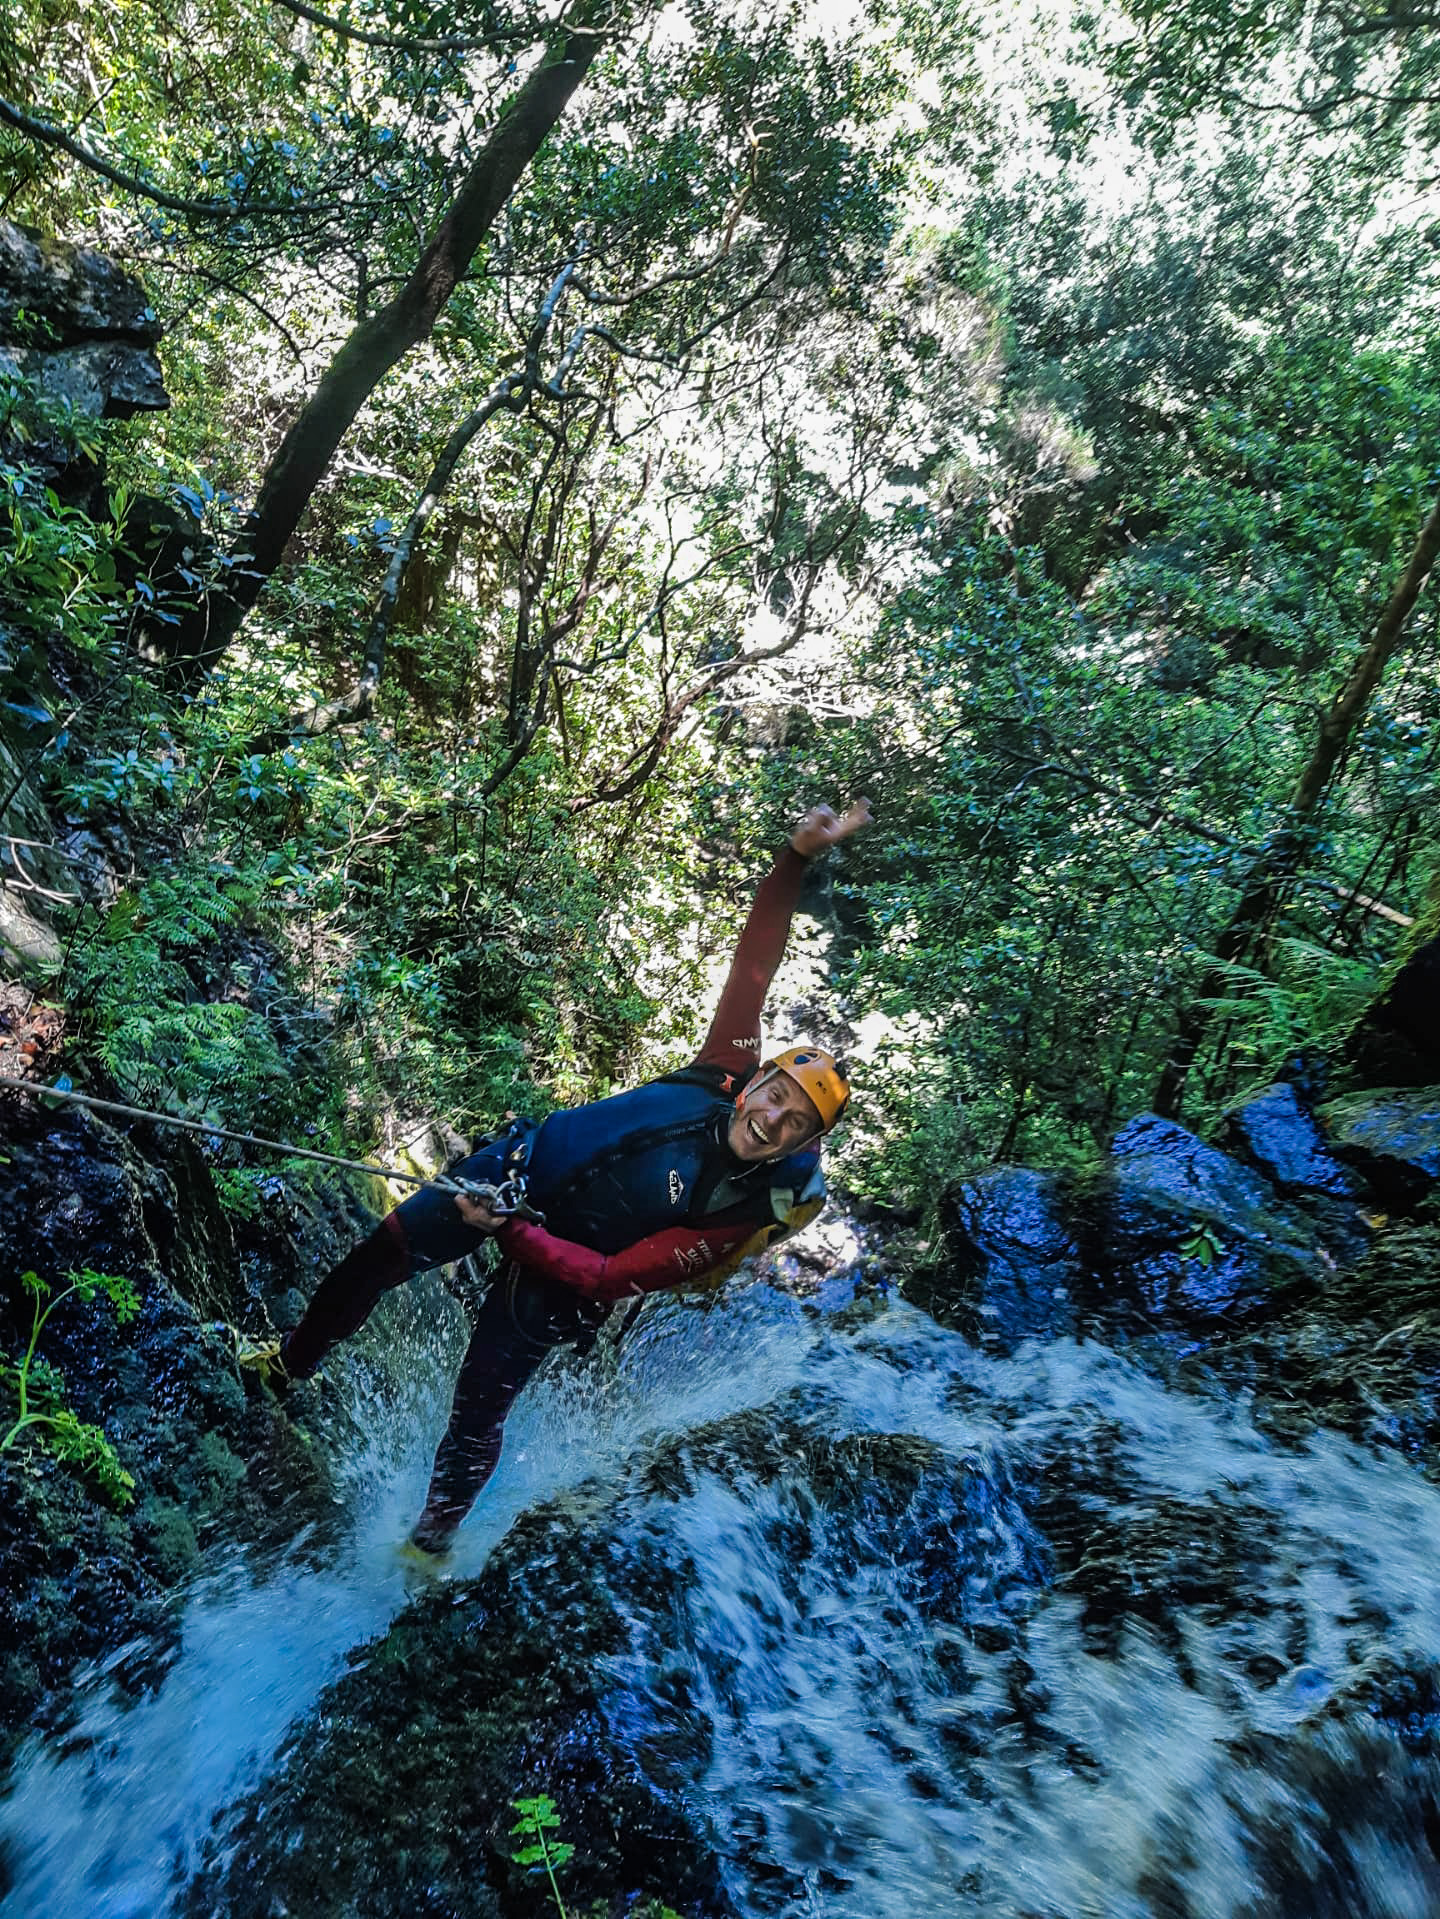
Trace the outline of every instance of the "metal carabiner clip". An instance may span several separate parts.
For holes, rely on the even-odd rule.
[[[524,1175],[511,1175],[498,1184],[464,1179],[454,1179],[450,1182],[455,1188],[493,1213],[507,1219],[518,1218],[543,1226],[545,1217],[528,1203],[526,1181]]]

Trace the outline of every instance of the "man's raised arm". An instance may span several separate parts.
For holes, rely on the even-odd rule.
[[[765,999],[784,952],[806,865],[815,856],[871,823],[870,802],[862,798],[842,816],[825,804],[811,809],[805,814],[758,891],[738,943],[722,996],[696,1063],[725,1066],[744,1065],[758,1061],[761,1043],[760,1022]]]

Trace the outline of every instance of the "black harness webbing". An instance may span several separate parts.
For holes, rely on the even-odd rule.
[[[546,1203],[549,1208],[571,1199],[603,1175],[628,1160],[661,1146],[703,1136],[710,1131],[716,1114],[715,1109],[662,1125],[634,1129],[598,1152],[556,1184],[546,1186]],[[742,1078],[725,1075],[720,1068],[690,1067],[662,1076],[655,1084],[696,1086],[713,1093],[720,1102],[722,1079],[730,1077],[738,1090],[754,1072],[748,1073]],[[705,1203],[724,1179],[744,1178],[719,1168],[714,1176],[699,1183],[686,1217],[704,1216]]]

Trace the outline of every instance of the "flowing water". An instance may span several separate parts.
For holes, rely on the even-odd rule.
[[[678,1680],[708,1729],[704,1769],[689,1793],[738,1913],[787,1919],[1259,1919],[1265,1914],[1430,1919],[1440,1911],[1433,1808],[1437,1783],[1418,1706],[1396,1734],[1376,1716],[1396,1673],[1424,1676],[1440,1662],[1440,1492],[1403,1461],[1327,1437],[1284,1451],[1253,1429],[1243,1403],[1171,1391],[1112,1350],[1065,1340],[1032,1343],[1011,1360],[988,1359],[899,1299],[838,1309],[757,1284],[717,1313],[656,1304],[621,1350],[529,1390],[513,1417],[500,1470],[462,1534],[453,1577],[477,1573],[519,1512],[598,1475],[617,1486],[616,1527],[671,1570],[671,1589],[627,1617],[628,1649],[607,1672],[609,1709],[642,1740],[665,1722]],[[355,1646],[381,1632],[409,1598],[392,1546],[419,1504],[445,1397],[443,1366],[432,1352],[416,1358],[431,1387],[358,1407],[371,1444],[349,1473],[352,1534],[341,1552],[301,1542],[282,1565],[221,1564],[186,1595],[182,1650],[153,1698],[124,1704],[104,1669],[87,1677],[80,1727],[23,1753],[0,1823],[11,1878],[2,1919],[160,1919],[212,1822],[249,1789]],[[763,1471],[751,1456],[755,1431],[773,1434]]]

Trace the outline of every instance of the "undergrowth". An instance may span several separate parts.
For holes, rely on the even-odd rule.
[[[130,1279],[86,1269],[68,1275],[69,1284],[52,1298],[52,1288],[31,1269],[21,1275],[21,1285],[33,1302],[31,1328],[26,1349],[17,1361],[0,1354],[0,1385],[15,1396],[16,1418],[0,1440],[0,1453],[11,1450],[28,1433],[58,1459],[88,1474],[117,1506],[130,1505],[134,1496],[134,1477],[122,1467],[113,1444],[100,1426],[82,1421],[66,1402],[64,1382],[58,1370],[37,1352],[38,1343],[54,1311],[73,1295],[88,1303],[102,1294],[112,1302],[118,1323],[127,1324],[139,1311],[139,1298]]]

